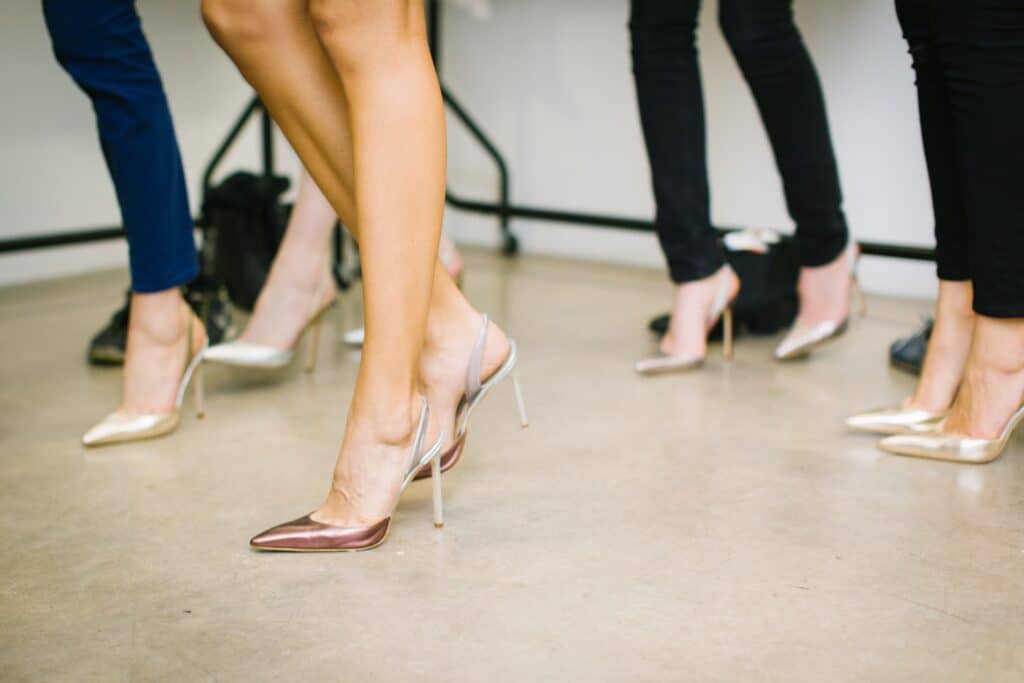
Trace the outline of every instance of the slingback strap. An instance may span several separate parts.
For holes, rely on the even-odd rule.
[[[486,345],[489,323],[489,316],[484,313],[482,326],[477,338],[472,352],[470,356],[467,372],[465,399],[470,402],[480,391],[482,387],[481,379],[483,356]]]
[[[709,316],[708,324],[713,324],[722,313],[728,306],[729,302],[728,300],[730,287],[732,280],[731,276],[733,272],[732,268],[726,263],[722,274],[719,278],[718,287]]]
[[[411,462],[409,470],[410,474],[419,470],[423,463],[422,459],[424,455],[423,451],[429,420],[430,410],[428,400],[424,396],[422,399],[422,408],[414,440],[411,451]]]

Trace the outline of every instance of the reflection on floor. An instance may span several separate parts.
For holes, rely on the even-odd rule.
[[[523,257],[515,261],[470,253],[466,288],[472,299],[518,336],[532,427],[519,432],[510,388],[497,392],[477,414],[466,460],[446,479],[447,527],[437,532],[431,525],[429,485],[411,486],[387,544],[371,553],[303,556],[252,553],[245,544],[252,532],[314,508],[326,491],[358,359],[339,339],[360,320],[355,293],[330,313],[317,374],[307,377],[299,368],[255,377],[218,368],[208,372],[206,420],[188,415],[172,438],[87,452],[77,444],[82,432],[117,402],[119,372],[84,365],[86,339],[118,304],[126,275],[119,272],[0,290],[0,322],[5,332],[0,364],[0,598],[0,681],[351,681],[1022,680],[1024,671],[1024,453],[1019,441],[992,466],[967,467],[884,456],[867,436],[845,433],[841,421],[848,413],[898,400],[912,387],[912,378],[886,368],[886,344],[913,327],[927,303],[872,299],[869,317],[812,361],[781,366],[771,361],[772,339],[742,339],[730,367],[714,356],[702,372],[648,380],[632,374],[632,360],[651,348],[644,323],[668,301],[664,279],[650,271]]]

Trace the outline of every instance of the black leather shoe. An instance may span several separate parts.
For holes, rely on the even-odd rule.
[[[934,323],[933,318],[926,318],[921,328],[911,336],[899,339],[892,343],[890,347],[890,362],[893,367],[916,375],[920,375]]]
[[[120,365],[124,362],[125,347],[128,327],[131,292],[127,290],[125,296],[125,304],[113,314],[106,326],[94,335],[89,344],[87,356],[90,364],[104,366]]]

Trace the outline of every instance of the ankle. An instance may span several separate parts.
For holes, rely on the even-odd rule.
[[[134,293],[132,296],[129,327],[129,334],[160,345],[168,346],[177,344],[186,336],[191,310],[176,288],[160,292],[144,294]]]
[[[354,399],[350,411],[346,429],[346,441],[352,438],[354,443],[370,442],[390,446],[401,447],[409,445],[415,436],[422,407],[422,402],[418,397],[400,401],[384,402],[379,401],[369,402],[369,407]]]

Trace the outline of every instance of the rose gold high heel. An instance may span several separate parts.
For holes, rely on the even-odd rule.
[[[82,444],[87,447],[95,447],[154,438],[166,435],[174,431],[180,422],[182,405],[186,391],[191,381],[194,389],[194,396],[197,418],[204,417],[204,385],[201,364],[203,355],[208,348],[208,339],[204,331],[198,350],[194,346],[194,326],[203,324],[189,311],[188,342],[185,359],[185,365],[176,395],[174,409],[169,413],[149,413],[137,415],[126,415],[115,412],[110,414],[86,432],[82,439]]]
[[[731,267],[725,264],[720,270],[718,291],[709,312],[706,324],[706,333],[710,332],[721,317],[723,324],[723,354],[726,361],[731,361],[733,357],[733,327],[732,304],[736,294],[730,295],[732,287],[737,278]],[[705,361],[705,356],[694,356],[682,354],[669,354],[659,351],[634,363],[636,372],[643,375],[655,375],[692,370],[701,367]]]
[[[471,416],[474,410],[483,400],[493,387],[507,377],[511,378],[522,429],[528,427],[528,421],[525,404],[515,367],[518,361],[517,346],[513,340],[509,340],[509,353],[502,365],[485,380],[481,381],[480,377],[490,318],[484,313],[481,328],[470,356],[466,379],[465,390],[457,409],[453,445],[440,456],[440,472],[446,472],[455,466],[460,460],[464,451]],[[432,468],[422,467],[416,476],[415,480],[432,477]]]
[[[379,546],[385,541],[391,526],[394,510],[397,506],[402,493],[422,467],[429,467],[434,474],[433,497],[434,526],[439,528],[443,526],[443,507],[439,458],[444,435],[440,435],[435,444],[424,451],[424,444],[430,413],[427,401],[423,398],[423,406],[410,455],[410,464],[392,508],[392,513],[377,522],[363,526],[335,526],[312,520],[312,513],[266,530],[251,539],[250,545],[253,549],[267,551],[304,552],[338,552],[366,550]]]

